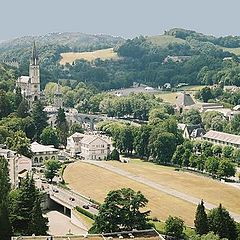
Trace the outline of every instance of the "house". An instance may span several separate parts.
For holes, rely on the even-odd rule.
[[[104,138],[103,136],[99,135],[90,135],[78,133],[75,133],[67,139],[67,145],[66,149],[70,152],[71,156],[74,157],[78,155],[82,158],[88,160],[103,160],[107,158],[107,157],[110,153],[110,148],[111,144],[108,138]]]
[[[87,160],[103,160],[107,158],[107,157],[110,153],[110,143],[106,140],[99,136],[95,135],[85,135],[83,139],[81,141],[81,157]]]
[[[232,146],[236,148],[240,148],[240,136],[238,135],[231,134],[227,133],[210,130],[204,135],[203,135],[202,139],[210,142],[214,144],[222,145],[227,146]]]
[[[183,137],[187,139],[193,139],[200,138],[205,134],[205,130],[202,128],[200,124],[195,125],[179,124],[178,125],[178,129],[182,130],[183,133]]]
[[[9,171],[10,181],[13,188],[17,187],[20,181],[20,179],[25,177],[28,172],[31,172],[32,168],[32,161],[31,159],[24,156],[18,154],[14,151],[7,149],[0,148],[0,156],[4,157],[8,161],[9,165]]]
[[[59,150],[53,147],[53,145],[43,145],[36,142],[33,142],[30,147],[31,147],[31,151],[33,152],[32,163],[33,167],[38,167],[42,166],[45,160],[50,160],[50,159],[54,160],[58,160],[58,156]]]
[[[223,89],[224,91],[231,92],[235,92],[240,90],[240,87],[239,87],[235,85],[226,85],[228,86],[224,86]]]
[[[192,57],[190,56],[172,56],[168,55],[163,61],[164,64],[169,62],[170,61],[175,62],[173,63],[178,63],[186,61],[190,59]]]

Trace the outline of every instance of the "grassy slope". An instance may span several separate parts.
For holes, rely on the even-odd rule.
[[[177,38],[173,37],[175,36],[161,35],[156,35],[158,36],[154,36],[148,37],[148,41],[149,41],[158,46],[165,47],[171,43],[185,43],[185,40],[184,40]]]
[[[109,48],[107,49],[99,50],[91,52],[82,52],[78,53],[74,52],[63,53],[61,54],[62,60],[61,58],[60,64],[64,65],[64,64],[68,63],[73,64],[71,63],[78,59],[83,59],[88,61],[92,61],[98,58],[103,59],[101,60],[112,59],[116,59],[118,58],[117,53],[113,51],[113,48]]]

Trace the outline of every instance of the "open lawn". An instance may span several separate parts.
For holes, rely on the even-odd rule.
[[[153,181],[164,185],[190,195],[206,201],[216,205],[220,203],[229,210],[238,214],[240,214],[240,191],[235,188],[215,180],[205,177],[191,173],[180,171],[175,171],[174,168],[156,165],[152,163],[146,162],[139,160],[130,160],[129,164],[123,164],[119,162],[113,161],[108,163],[119,168],[135,174],[135,175],[142,176]]]
[[[64,173],[64,179],[68,184],[69,187],[78,192],[84,195],[94,199],[100,202],[102,202],[109,191],[125,187],[129,187],[137,191],[141,191],[149,200],[148,209],[152,210],[151,216],[164,220],[170,215],[178,216],[183,218],[187,225],[193,225],[193,222],[196,206],[190,203],[158,191],[145,185],[129,179],[99,167],[78,161],[74,163],[67,166]],[[128,166],[133,166],[138,167],[138,163],[135,163]],[[113,161],[111,164],[115,164]]]
[[[240,54],[240,48],[233,48],[219,47],[225,51],[227,51],[231,53],[235,54],[239,56]]]
[[[98,58],[103,59],[101,60],[113,59],[117,59],[118,57],[117,53],[113,51],[113,48],[107,48],[109,49],[104,49],[91,52],[78,52],[80,53],[75,52],[61,53],[62,60],[61,58],[60,63],[61,65],[65,65],[67,63],[72,64],[75,60],[79,59],[83,59],[88,61],[92,61],[97,59]]]

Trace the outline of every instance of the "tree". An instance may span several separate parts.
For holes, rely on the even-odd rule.
[[[10,197],[10,220],[12,224],[14,232],[17,232],[18,234],[27,235],[32,235],[32,232],[30,232],[30,226],[32,219],[31,220],[31,215],[36,199],[39,197],[38,192],[35,187],[35,184],[33,178],[27,175],[27,177],[21,181],[21,184],[19,188],[11,192]]]
[[[219,166],[219,159],[215,157],[208,157],[206,161],[205,162],[205,167],[204,167],[206,171],[214,176],[217,174]]]
[[[223,208],[221,204],[220,204],[218,208],[215,208],[210,211],[208,215],[209,229],[211,231],[220,236],[220,238],[226,238],[230,240],[236,240],[237,236],[237,230],[236,225],[233,218],[230,215],[228,211],[224,208]]]
[[[120,160],[120,156],[118,151],[116,149],[112,149],[114,150],[112,151],[110,156],[111,160],[115,160],[119,161]]]
[[[200,124],[202,123],[202,119],[199,111],[194,109],[192,109],[188,111],[183,113],[182,118],[183,118],[183,122],[187,124],[191,124],[193,125]]]
[[[58,134],[56,130],[51,127],[46,127],[42,132],[42,134],[40,136],[41,143],[47,145],[54,145],[55,148],[58,148],[60,140],[59,142],[59,139]]]
[[[23,118],[27,117],[29,115],[28,111],[29,113],[29,106],[27,100],[23,99],[20,104],[19,104],[16,112],[18,117]]]
[[[5,91],[1,90],[0,91],[0,119],[7,116],[7,115],[11,113],[11,107],[12,109],[10,101]]]
[[[158,135],[153,134],[150,136],[149,147],[150,151],[150,155],[154,158],[157,163],[169,163],[176,149],[176,139],[174,135],[174,134],[167,132],[163,132],[160,134],[156,134]]]
[[[8,202],[8,195],[10,191],[10,181],[9,174],[8,163],[6,159],[2,157],[0,157],[0,239],[7,240],[9,240],[11,236],[11,224],[9,219]]]
[[[129,188],[125,188],[113,191],[110,191],[105,199],[104,203],[101,206],[98,214],[96,218],[92,229],[95,233],[125,231],[129,231],[135,229],[141,230],[149,228],[147,216],[149,215],[150,211],[141,212],[140,209],[146,207],[148,201],[141,192],[136,192]]]
[[[56,122],[56,126],[58,133],[60,141],[60,143],[64,145],[65,147],[67,143],[68,132],[69,132],[68,124],[66,119],[66,115],[65,114],[64,109],[60,108],[58,110]]]
[[[40,101],[36,101],[34,105],[32,111],[32,117],[35,125],[36,131],[35,138],[38,142],[40,140],[40,136],[44,128],[46,128],[48,125],[47,121],[48,119],[47,114],[44,110],[43,112],[44,107],[42,103]]]
[[[47,227],[48,219],[44,217],[43,218],[42,210],[40,204],[40,200],[38,197],[35,201],[34,206],[31,213],[31,220],[29,228],[29,232],[38,236],[43,235],[41,236],[47,235],[48,225]]]
[[[222,152],[222,147],[219,145],[213,145],[212,147],[212,151],[215,156],[220,157]]]
[[[190,158],[192,153],[190,149],[186,149],[182,157],[183,158],[183,162],[182,163],[184,167],[188,167],[190,162]]]
[[[71,135],[77,132],[80,133],[84,133],[84,130],[80,124],[75,123],[71,125],[73,126],[70,127],[70,133]]]
[[[12,150],[15,151],[20,154],[30,158],[32,157],[32,152],[30,148],[30,141],[26,136],[26,134],[22,131],[18,131],[12,136],[14,137],[7,137],[6,142],[7,147]]]
[[[213,96],[210,88],[208,87],[204,87],[204,88],[200,90],[200,97],[203,101],[204,102],[208,102],[209,99],[213,99]]]
[[[184,228],[185,228],[184,223],[184,222],[181,218],[169,216],[166,221],[165,224],[165,231],[166,235],[168,235],[176,238],[179,239],[182,237]]]
[[[236,170],[236,169],[233,163],[232,163],[227,159],[222,159],[219,164],[219,165],[217,173],[219,177],[224,177],[229,178],[227,177],[235,176]]]
[[[21,88],[20,87],[16,87],[15,92],[16,90],[15,95],[15,104],[16,110],[18,108],[21,103],[23,99],[21,92]]]
[[[213,232],[210,232],[206,234],[201,236],[201,235],[192,236],[191,235],[190,240],[220,240],[220,237],[219,236],[214,234]],[[223,238],[222,240],[224,240]],[[226,238],[225,240],[227,240]]]
[[[208,220],[207,215],[205,211],[205,208],[203,200],[202,200],[200,204],[198,204],[195,216],[195,222],[194,220],[195,228],[196,233],[201,235],[209,233],[208,232]]]
[[[45,168],[45,177],[51,181],[52,183],[52,180],[56,175],[61,165],[59,161],[55,160],[48,160],[44,162],[46,170]]]
[[[231,146],[224,146],[223,149],[222,153],[223,157],[227,158],[231,158],[233,154],[234,148]]]

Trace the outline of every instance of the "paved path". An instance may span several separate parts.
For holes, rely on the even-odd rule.
[[[47,216],[49,221],[48,226],[49,224],[49,229],[48,234],[56,236],[57,235],[65,235],[71,233],[76,235],[77,234],[86,234],[87,232],[87,231],[75,225],[70,222],[70,218],[63,214],[56,211],[49,211],[51,212],[47,212],[46,215]]]
[[[167,186],[160,184],[157,183],[146,178],[141,176],[135,175],[129,172],[113,166],[105,162],[101,161],[83,161],[83,162],[97,166],[105,169],[118,174],[125,177],[143,184],[155,189],[161,192],[163,192],[174,197],[176,197],[193,204],[198,205],[201,200],[201,199],[192,196],[176,190]],[[218,207],[215,205],[205,201],[204,203],[207,210]],[[232,212],[230,212],[231,216],[236,220],[234,221],[240,222],[240,215]]]

